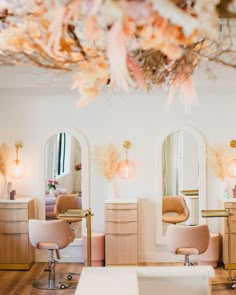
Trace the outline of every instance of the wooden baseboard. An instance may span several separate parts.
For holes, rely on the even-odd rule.
[[[19,264],[13,263],[9,263],[3,264],[5,263],[0,263],[0,270],[29,270],[32,266],[34,263],[35,262],[31,262],[29,263],[25,263]]]
[[[231,263],[230,266],[231,264],[231,269],[236,269],[236,263]],[[224,264],[224,268],[227,269],[229,268],[229,264],[227,263],[228,264]]]

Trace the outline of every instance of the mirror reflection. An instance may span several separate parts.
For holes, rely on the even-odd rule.
[[[82,207],[81,200],[81,172],[82,168],[81,159],[81,146],[77,139],[69,133],[65,132],[61,132],[51,137],[46,144],[45,149],[45,215],[45,219],[57,219],[56,213],[57,211],[55,207],[57,205],[57,201],[63,196],[70,196],[77,197],[75,202],[80,204],[80,208]],[[81,232],[81,225],[72,225],[76,227],[76,231]],[[77,200],[79,197],[79,201]]]
[[[198,197],[199,187],[199,146],[197,141],[192,135],[185,131],[177,131],[168,135],[163,142],[162,151],[162,177],[163,181],[162,186],[162,190],[163,200],[162,205],[164,234],[168,224],[166,215],[175,216],[176,218],[169,218],[169,220],[178,220],[188,225],[195,225],[199,223],[199,201]],[[186,209],[181,200],[174,199],[172,198],[177,196],[181,196],[185,202],[189,211],[187,215]],[[170,209],[174,201],[175,205],[175,210]],[[170,197],[168,199],[164,196]],[[181,218],[176,217],[181,216]]]

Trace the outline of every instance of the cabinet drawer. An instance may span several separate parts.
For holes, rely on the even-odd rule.
[[[0,262],[3,263],[27,263],[29,259],[29,241],[28,234],[0,234],[0,243],[1,247],[0,256]]]
[[[16,222],[9,222],[11,221],[6,222],[0,221],[0,233],[28,233],[28,221]]]
[[[137,264],[137,235],[106,235],[105,241],[106,253],[106,265],[133,265]]]
[[[235,209],[231,209],[230,212],[232,215],[230,217],[231,222],[232,221],[236,221],[236,207]]]
[[[118,210],[122,210],[137,209],[137,204],[135,203],[112,203],[114,204],[110,203],[112,204],[106,204],[105,207],[107,209]]]
[[[13,208],[15,209],[10,208],[6,209],[0,208],[0,221],[19,221],[28,220],[28,207],[27,209],[21,208]]]
[[[236,264],[236,251],[235,253],[236,245],[236,234],[234,233],[232,233],[231,236],[231,263]],[[223,260],[226,265],[228,262],[228,234],[225,234],[225,236],[223,242]]]
[[[232,220],[230,223],[231,227],[231,233],[236,233],[236,220]],[[224,232],[227,233],[228,233],[228,227],[227,222],[225,219],[224,226]]]
[[[225,202],[224,205],[225,208],[231,208],[236,210],[236,202]]]
[[[106,234],[137,234],[137,222],[106,222],[105,225],[105,230]]]
[[[0,203],[0,209],[28,209],[28,203]]]
[[[136,209],[122,210],[114,210],[110,209],[105,211],[105,217],[106,221],[113,221],[117,222],[121,221],[122,222],[137,221],[137,211]]]

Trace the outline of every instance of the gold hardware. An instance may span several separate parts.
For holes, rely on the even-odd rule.
[[[23,143],[21,141],[17,141],[15,144],[16,149],[22,149],[23,147]]]
[[[232,148],[236,148],[236,140],[231,140],[230,145]]]
[[[123,146],[126,150],[130,148],[132,144],[131,143],[130,141],[126,140],[125,142],[124,140]]]

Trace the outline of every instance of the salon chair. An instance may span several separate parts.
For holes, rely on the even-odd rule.
[[[181,196],[163,196],[162,199],[162,221],[166,223],[174,223],[172,224],[180,223],[186,221],[189,217],[189,210],[186,204],[185,199]]]
[[[29,238],[31,243],[35,248],[40,249],[45,249],[49,250],[49,254],[48,269],[49,273],[48,280],[40,280],[34,281],[32,285],[35,288],[49,290],[64,289],[69,287],[76,282],[72,281],[72,275],[68,273],[66,279],[56,279],[55,267],[58,262],[54,257],[54,254],[56,254],[57,259],[60,259],[60,255],[59,250],[64,248],[68,246],[74,240],[75,236],[74,232],[70,228],[66,221],[62,220],[43,220],[29,219]]]
[[[55,215],[57,219],[61,219],[64,220],[69,223],[72,223],[81,221],[82,219],[75,216],[74,217],[70,217],[60,216],[61,215],[59,214],[68,209],[82,209],[81,199],[82,198],[77,195],[69,194],[67,195],[59,195],[57,198],[56,203],[54,209]]]
[[[185,255],[185,260],[184,265],[187,266],[193,265],[190,262],[190,255],[198,255],[204,253],[207,249],[209,244],[210,236],[209,229],[207,225],[197,225],[193,226],[179,225],[170,224],[167,229],[166,236],[165,234],[166,242],[167,246],[170,251],[171,252],[178,255]]]

